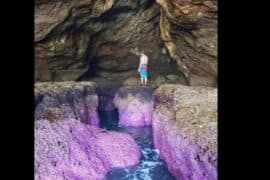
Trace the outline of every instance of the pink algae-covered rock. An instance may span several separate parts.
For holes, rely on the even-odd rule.
[[[191,87],[180,85],[170,85],[166,84],[161,86],[155,91],[154,96],[155,103],[154,106],[152,128],[153,126],[153,135],[154,145],[160,152],[160,157],[167,162],[168,168],[177,180],[217,180],[217,89],[208,87]]]
[[[67,119],[69,120],[51,122],[45,119],[40,119],[35,122],[35,180],[63,180],[67,179],[72,180],[99,180],[104,179],[105,175],[111,168],[118,167],[125,167],[137,164],[140,158],[140,152],[137,145],[131,136],[127,134],[103,130],[90,125],[85,124],[75,119]]]
[[[119,125],[122,126],[130,126],[137,127],[148,126],[152,124],[153,101],[152,97],[153,89],[149,87],[135,87],[127,86],[119,89],[116,94],[113,101],[115,106],[118,108],[119,114]]]

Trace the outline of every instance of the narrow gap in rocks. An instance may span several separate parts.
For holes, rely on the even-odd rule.
[[[107,111],[103,108],[99,106],[100,127],[107,130],[116,131],[125,133],[130,134],[138,145],[140,149],[142,155],[139,164],[130,167],[124,168],[114,168],[106,174],[106,180],[131,180],[129,179],[154,180],[158,179],[167,180],[174,180],[175,178],[168,170],[167,166],[165,162],[159,158],[159,154],[158,150],[154,149],[153,141],[152,136],[152,126],[138,127],[122,127],[118,125],[119,119],[118,120],[119,114],[118,109],[115,108],[111,110]]]

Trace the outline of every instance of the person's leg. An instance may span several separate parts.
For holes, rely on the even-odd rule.
[[[147,75],[145,78],[145,85],[147,85]]]
[[[143,82],[144,78],[142,76],[141,78],[141,85],[143,85],[143,84],[144,80]]]

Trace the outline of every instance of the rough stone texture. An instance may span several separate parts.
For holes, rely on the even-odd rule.
[[[152,97],[153,91],[153,89],[149,87],[131,87],[127,86],[125,87],[121,87],[117,92],[115,96],[113,101],[114,105],[118,108],[119,116],[119,125],[124,126],[131,126],[138,127],[151,125],[152,121],[153,101]]]
[[[165,83],[166,81],[165,77],[160,75],[160,76],[157,77],[155,81],[155,84],[157,87]]]
[[[124,82],[123,85],[126,86],[131,86],[136,87],[140,85],[141,81],[139,77],[134,78],[136,77],[129,77],[131,78],[127,78]]]
[[[217,89],[208,87],[192,87],[180,85],[167,85],[160,86],[154,93],[154,107],[152,124],[153,130],[153,136],[155,148],[159,149],[161,158],[166,161],[169,169],[178,180],[217,180]]]
[[[96,126],[99,126],[99,120],[97,112],[98,102],[98,97],[96,91],[96,84],[92,82],[59,82],[55,83],[49,82],[44,83],[35,83],[35,120],[46,119],[50,121],[55,121],[67,119],[71,118],[80,120],[82,122]]]
[[[53,81],[86,80],[96,76],[106,78],[107,80],[116,79],[122,81],[127,78],[136,76],[136,72],[139,60],[138,53],[139,50],[144,50],[149,57],[149,76],[154,79],[159,75],[165,75],[178,72],[183,73],[191,86],[203,85],[206,86],[216,86],[217,76],[217,0],[192,0],[188,1],[178,0],[87,0],[35,0],[35,81]]]
[[[160,26],[161,37],[167,48],[172,59],[174,59],[177,63],[179,70],[184,73],[187,79],[194,85],[216,86],[217,76],[217,0],[192,0],[188,1],[180,0],[158,0],[156,1],[161,7],[161,12],[159,24]],[[200,80],[204,79],[204,81]]]
[[[77,120],[73,119],[67,119],[63,121],[56,121],[52,122],[45,119],[41,119],[35,122],[35,180],[62,180],[66,179],[73,180],[99,180],[104,179],[107,172],[112,168],[121,168],[137,164],[140,158],[140,152],[138,146],[131,136],[127,134],[103,130],[90,125],[84,124]]]
[[[152,70],[152,74],[170,72],[171,70],[169,54],[161,51],[164,47],[160,34],[158,24],[160,11],[158,6],[154,0],[119,0],[115,1],[111,0],[60,0],[56,1],[42,0],[35,0],[35,81],[60,81],[82,79],[88,76],[96,75],[95,73],[101,71],[120,76],[124,79],[133,76],[128,73],[123,73],[137,70],[139,58],[136,54],[139,49],[143,49],[149,56],[151,60],[149,65]]]
[[[35,70],[36,74],[35,77],[36,81],[67,80],[74,80],[87,70],[87,64],[84,62],[87,55],[87,51],[90,41],[89,34],[80,27],[88,20],[87,16],[89,13],[92,1],[88,0],[62,0],[58,1],[40,0],[35,0]],[[62,77],[67,75],[66,80]]]
[[[122,85],[118,84],[111,84],[108,83],[104,84],[99,84],[97,87],[97,92],[99,99],[99,110],[104,111],[111,111],[115,109],[117,109],[116,108],[113,102],[113,99],[117,91],[120,87]]]
[[[178,76],[173,74],[170,74],[165,77],[169,80],[175,81],[180,79],[179,78]]]

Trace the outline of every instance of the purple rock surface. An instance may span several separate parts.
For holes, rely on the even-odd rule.
[[[72,119],[62,121],[50,122],[49,120],[42,120],[35,121],[35,180],[62,180],[66,179],[73,180],[100,180],[104,178],[106,174],[111,168],[118,167],[125,167],[137,164],[140,158],[140,152],[138,146],[130,135],[122,133],[106,131],[87,124],[82,123],[78,120]]]
[[[115,96],[113,101],[115,106],[118,108],[119,116],[119,125],[122,126],[127,126],[140,127],[152,125],[153,100],[152,97],[153,89],[148,87],[131,87],[125,86],[127,87],[121,87],[117,92]]]
[[[36,83],[35,86],[35,173],[35,180],[100,180],[105,178],[107,172],[116,167],[121,168],[134,165],[138,163],[141,156],[138,146],[131,136],[127,134],[103,130],[94,126],[99,126],[99,119],[97,114],[98,98],[95,84],[91,82],[63,82],[59,83]]]
[[[166,85],[161,86],[155,91],[154,96],[155,103],[154,106],[152,128],[153,126],[153,135],[154,145],[160,152],[160,157],[166,161],[169,169],[178,180],[217,180],[217,88],[201,87],[191,87],[179,85]]]

